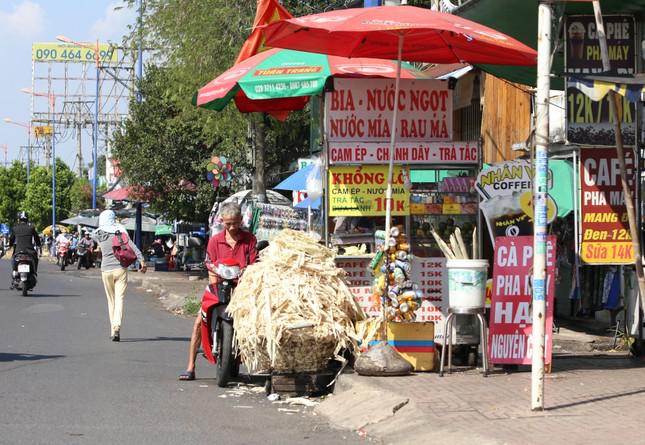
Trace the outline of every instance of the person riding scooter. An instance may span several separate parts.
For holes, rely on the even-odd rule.
[[[89,231],[86,231],[84,235],[78,242],[77,246],[78,264],[77,268],[79,269],[83,266],[89,269],[93,261],[93,250],[94,242],[91,238]]]
[[[223,203],[220,208],[220,212],[223,222],[224,230],[212,237],[209,241],[207,249],[209,260],[213,265],[222,260],[231,258],[237,260],[241,269],[256,262],[257,254],[256,247],[257,241],[254,235],[242,229],[242,215],[240,206],[235,203]],[[179,380],[195,380],[195,364],[198,347],[201,341],[202,329],[202,316],[199,312],[195,320],[191,336],[187,366],[186,371],[179,376]],[[209,279],[212,285],[217,285],[217,276],[213,273],[209,273]]]
[[[34,270],[37,274],[38,266],[38,255],[34,246],[41,247],[40,238],[34,227],[28,222],[28,216],[26,212],[21,211],[18,216],[19,222],[14,227],[9,242],[9,247],[14,246],[12,261],[12,266],[15,270],[16,263],[15,257],[18,252],[25,252],[32,256],[34,261]]]

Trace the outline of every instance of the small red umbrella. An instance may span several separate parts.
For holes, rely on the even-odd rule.
[[[199,107],[221,111],[233,98],[240,112],[264,111],[288,111],[302,109],[311,96],[322,92],[329,77],[370,77],[395,78],[397,70],[397,63],[390,60],[367,58],[350,58],[274,48],[263,52],[242,61],[225,71],[198,91],[195,104]],[[427,79],[431,77],[407,64],[400,77],[414,79]]]

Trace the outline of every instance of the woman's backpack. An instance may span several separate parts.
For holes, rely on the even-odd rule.
[[[128,237],[124,234],[119,231],[116,231],[112,239],[112,249],[115,257],[119,262],[122,267],[128,267],[132,264],[137,260],[136,254],[130,245]]]

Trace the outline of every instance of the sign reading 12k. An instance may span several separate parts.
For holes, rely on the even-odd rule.
[[[352,141],[373,142],[390,141],[395,94],[393,79],[342,79],[334,79],[334,91],[328,94],[325,100],[328,138],[330,142]],[[435,80],[420,80],[402,79],[400,84],[398,114],[396,125],[396,138],[397,142],[422,141],[452,141],[452,95],[446,82]]]

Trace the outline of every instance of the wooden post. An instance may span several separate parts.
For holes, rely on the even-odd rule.
[[[619,161],[620,175],[627,213],[630,233],[632,240],[632,245],[634,252],[634,261],[638,283],[641,308],[645,312],[645,282],[645,274],[643,270],[643,266],[641,252],[639,228],[636,220],[633,196],[627,180],[623,144],[621,124],[622,114],[621,101],[617,99],[618,94],[614,91],[610,91],[609,96],[614,112],[614,124],[617,156]]]

